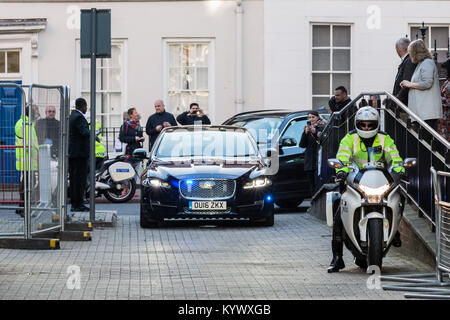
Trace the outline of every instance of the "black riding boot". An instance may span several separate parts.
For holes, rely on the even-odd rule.
[[[402,244],[399,231],[398,230],[394,237],[392,241],[392,245],[395,247],[401,247]]]
[[[343,258],[342,259],[343,253],[343,242],[341,241],[332,240],[332,246],[333,258],[331,262],[330,267],[327,269],[328,273],[338,272],[342,269],[345,268],[345,264]]]

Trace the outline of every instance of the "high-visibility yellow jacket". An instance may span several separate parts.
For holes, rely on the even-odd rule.
[[[98,158],[104,158],[106,155],[106,149],[104,144],[103,143],[101,132],[101,125],[97,120],[96,122],[96,136],[99,138],[100,142],[96,140],[95,143],[95,157]]]
[[[15,127],[15,145],[21,147],[16,149],[15,153],[16,155],[16,170],[20,171],[24,171],[24,165],[27,166],[28,164],[28,145],[24,146],[26,147],[25,158],[24,155],[22,146],[24,145],[24,140],[27,136],[30,140],[31,148],[31,170],[37,170],[38,166],[38,157],[39,147],[38,140],[35,128],[34,123],[31,124],[31,133],[28,137],[29,131],[29,126],[26,126],[26,136],[24,136],[23,131],[23,114],[20,119],[16,122]],[[25,117],[25,122],[28,122],[28,117]]]
[[[336,157],[347,166],[352,166],[351,159],[357,164],[360,169],[364,167],[364,165],[368,164],[368,153],[365,145],[355,130],[353,130],[346,135],[341,141]],[[372,146],[375,150],[375,161],[378,163],[382,163],[385,165],[401,166],[403,163],[395,144],[392,138],[388,135],[382,132],[378,132],[373,142]],[[336,172],[343,171],[347,173],[351,172],[349,167],[345,167],[340,169],[336,169]],[[405,172],[404,167],[397,167],[393,169],[396,173]]]

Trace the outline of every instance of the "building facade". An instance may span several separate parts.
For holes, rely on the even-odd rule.
[[[421,37],[419,27],[423,21],[428,28],[426,36],[429,47],[433,50],[435,41],[440,63],[447,58],[450,21],[450,1],[280,0],[164,1],[119,1],[103,2],[16,0],[3,0],[0,6],[0,81],[20,81],[24,84],[34,83],[71,86],[71,99],[82,96],[89,100],[90,76],[90,59],[80,59],[80,9],[111,9],[112,58],[97,60],[97,113],[105,127],[118,127],[122,122],[122,113],[131,107],[136,107],[144,122],[154,111],[153,102],[157,99],[164,99],[168,111],[176,115],[186,110],[191,102],[198,102],[214,123],[220,123],[237,112],[259,109],[286,108],[301,110],[324,106],[338,85],[345,85],[352,97],[363,91],[391,91],[399,60],[394,48],[395,40],[406,35],[411,38]]]
[[[434,50],[434,39],[437,43],[438,61],[442,62],[447,59],[450,21],[450,1],[377,1],[355,0],[342,1],[328,0],[264,0],[264,57],[265,61],[264,100],[266,108],[281,107],[300,109],[316,108],[325,105],[337,86],[344,85],[353,97],[362,92],[387,91],[391,92],[400,59],[395,50],[395,42],[406,35],[413,40],[422,35],[419,29],[423,21],[428,28],[426,39],[430,49]]]
[[[143,124],[154,111],[153,101],[163,99],[166,105],[166,110],[176,115],[186,110],[191,102],[198,102],[214,123],[220,123],[240,110],[263,108],[264,49],[263,42],[263,0],[225,1],[146,1],[132,2],[124,1],[102,2],[54,1],[8,1],[1,3],[0,18],[0,81],[20,81],[24,84],[35,83],[53,85],[67,85],[71,87],[71,98],[84,97],[89,101],[90,77],[90,60],[80,58],[80,9],[111,9],[112,55],[110,59],[97,59],[97,86],[96,109],[104,127],[117,127],[121,125],[123,112],[134,106],[141,115]]]

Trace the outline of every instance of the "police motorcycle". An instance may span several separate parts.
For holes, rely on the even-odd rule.
[[[136,191],[136,178],[135,180],[136,173],[135,168],[140,164],[141,160],[136,160],[135,155],[144,154],[146,157],[147,151],[144,149],[136,149],[133,156],[127,155],[119,155],[112,159],[106,159],[99,170],[96,170],[95,181],[95,193],[96,197],[100,197],[103,195],[110,201],[114,203],[123,203],[129,201],[134,195]],[[86,197],[88,198],[90,194],[90,185],[87,186]]]
[[[361,170],[354,161],[346,180],[347,184],[345,192],[341,193],[333,191],[326,193],[326,217],[328,226],[333,227],[333,214],[339,209],[344,230],[344,244],[352,253],[358,266],[363,267],[377,265],[381,270],[383,257],[387,254],[397,231],[402,217],[404,204],[400,192],[399,178],[393,176],[393,169],[399,166],[391,166],[387,169],[381,164],[375,163],[375,152],[371,146],[368,150],[368,163]],[[329,159],[328,164],[330,168],[339,169],[346,167],[339,159]],[[403,163],[403,167],[407,168],[416,165],[416,158],[406,158]],[[341,192],[344,185],[340,182]]]

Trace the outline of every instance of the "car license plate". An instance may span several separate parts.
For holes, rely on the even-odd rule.
[[[219,210],[227,210],[227,208],[226,201],[190,201],[189,204],[189,210],[194,210],[192,211],[199,210],[210,210],[214,211]]]

